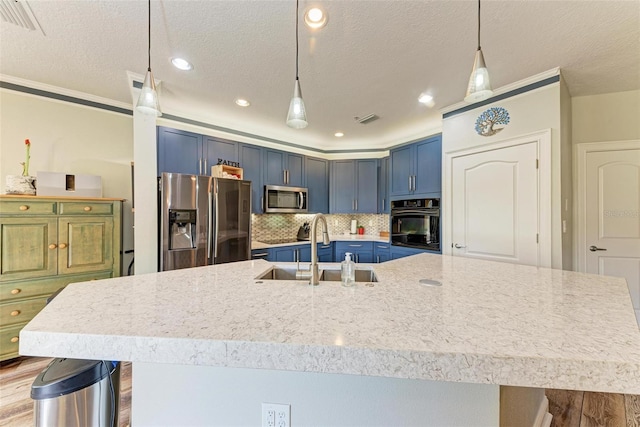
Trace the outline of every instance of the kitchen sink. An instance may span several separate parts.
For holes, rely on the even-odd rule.
[[[256,280],[306,280],[296,278],[296,267],[279,267],[277,266],[270,269],[260,276],[256,277]],[[370,269],[360,269],[356,268],[355,273],[355,282],[378,282],[377,278],[374,272]],[[341,281],[341,271],[338,269],[321,269],[319,281]]]

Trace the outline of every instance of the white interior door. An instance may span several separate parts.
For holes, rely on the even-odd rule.
[[[451,213],[452,217],[451,254],[520,264],[540,265],[538,245],[538,225],[539,221],[537,156],[538,148],[536,141],[452,158]]]
[[[583,182],[580,191],[585,203],[578,204],[582,217],[580,223],[584,224],[584,229],[579,232],[579,245],[578,249],[580,270],[601,275],[624,277],[627,281],[637,318],[640,324],[640,141],[635,148],[605,151],[587,151],[583,153]],[[606,148],[606,144],[600,146]]]

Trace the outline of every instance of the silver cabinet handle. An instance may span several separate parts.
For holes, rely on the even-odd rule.
[[[356,244],[358,245],[354,244],[350,244],[347,246],[352,247],[362,247],[362,245],[360,244]]]
[[[605,248],[599,248],[596,246],[593,245],[589,247],[589,249],[591,252],[602,251],[607,251],[607,249]]]
[[[255,257],[253,258],[257,257],[268,256],[268,253],[264,252],[266,253],[255,253],[251,256]]]
[[[283,183],[285,184],[287,183],[286,174],[286,170],[283,170]]]
[[[386,210],[385,209],[386,200],[387,199],[383,198],[382,205],[382,211]]]
[[[358,208],[358,202],[356,198],[355,203],[355,209],[357,212]]]
[[[359,262],[359,255],[357,254],[355,254],[355,262]]]
[[[352,210],[355,211],[355,199],[353,199],[352,202]]]
[[[202,172],[201,175],[208,175],[207,170],[207,159],[205,158],[203,158],[203,161],[204,167]]]
[[[377,263],[380,263],[380,257],[378,254],[377,259]]]
[[[458,249],[462,248],[466,248],[467,247],[456,243],[454,246],[454,247]]]
[[[413,190],[412,189],[412,177],[413,176],[409,175],[409,191]]]

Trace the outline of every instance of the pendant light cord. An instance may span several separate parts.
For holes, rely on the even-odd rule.
[[[151,71],[150,62],[151,38],[151,14],[150,10],[151,4],[151,0],[148,0],[148,71]]]
[[[296,81],[298,81],[298,75],[299,49],[298,31],[299,11],[299,0],[296,0]]]
[[[480,41],[480,26],[481,22],[480,15],[480,5],[481,1],[479,0],[478,1],[478,50],[481,50]]]

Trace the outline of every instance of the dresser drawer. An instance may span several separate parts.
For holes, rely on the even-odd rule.
[[[0,328],[0,359],[3,360],[18,356],[19,344],[19,336],[20,330],[27,324],[23,323],[23,324],[9,326]]]
[[[37,313],[43,309],[46,304],[47,297],[42,297],[40,298],[36,298],[12,301],[0,304],[0,324],[4,326],[14,324],[27,322],[31,320]]]
[[[113,215],[113,203],[78,202],[60,202],[60,214],[65,215]]]
[[[31,201],[27,200],[17,201],[10,201],[2,200],[0,203],[0,214],[5,215],[37,215],[56,214],[56,202],[52,201]]]
[[[64,276],[51,278],[35,279],[30,279],[0,284],[0,303],[5,303],[12,300],[30,298],[38,296],[43,296],[47,297],[52,294],[60,288],[64,287],[70,283],[74,283],[95,280],[111,278],[113,274],[108,270],[107,272],[93,273],[80,275]]]

